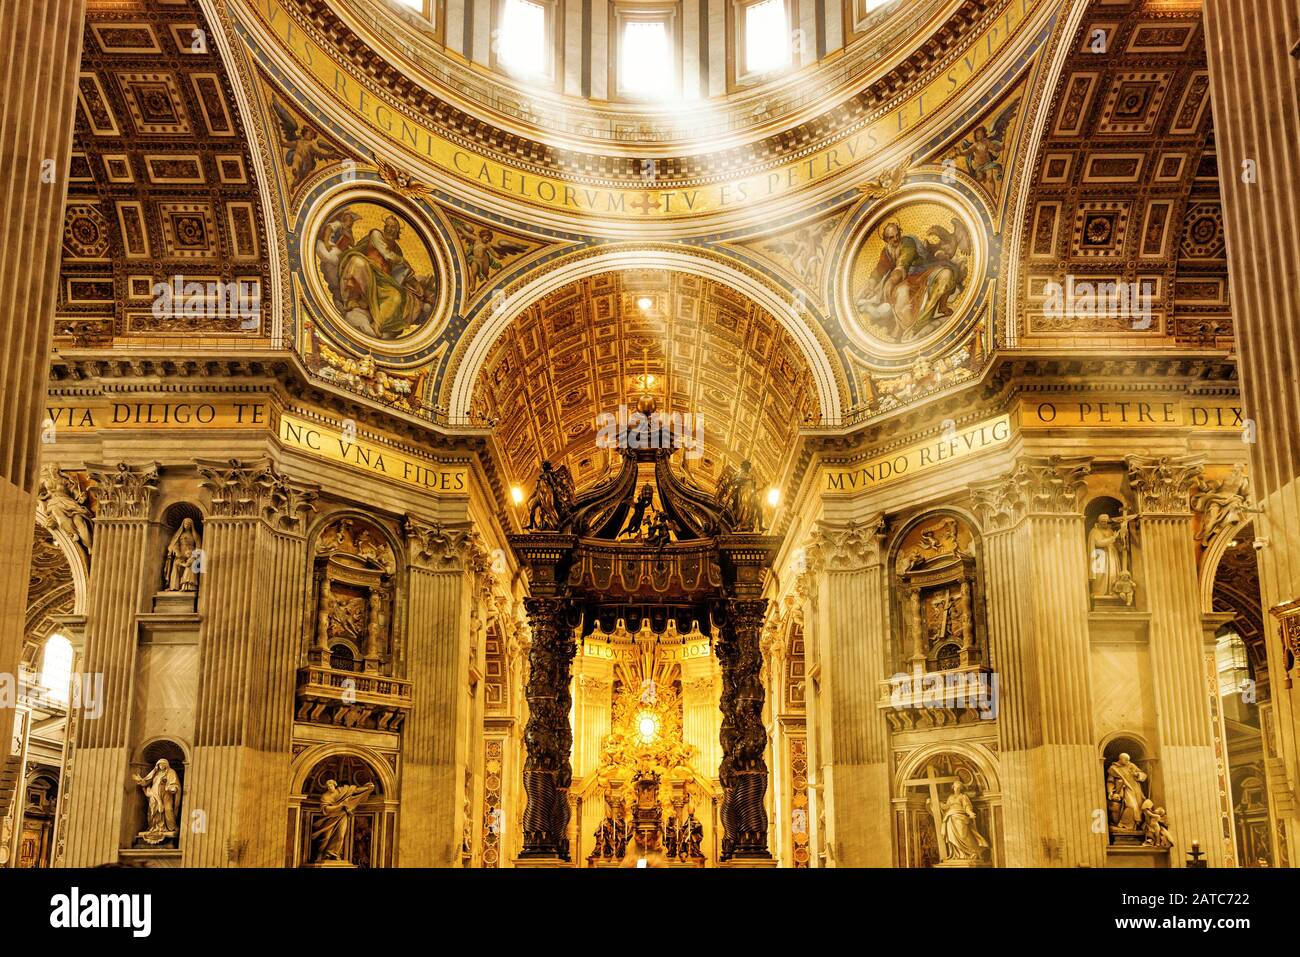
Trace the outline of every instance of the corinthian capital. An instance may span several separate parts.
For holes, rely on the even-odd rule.
[[[1198,458],[1128,456],[1126,460],[1129,482],[1136,496],[1139,514],[1163,514],[1188,515],[1191,511],[1190,497],[1203,470],[1203,461]]]
[[[1013,527],[1029,514],[1068,515],[1080,513],[1080,498],[1085,488],[1085,480],[1091,469],[1091,457],[1047,457],[1022,456],[1011,472],[1001,478],[971,485],[970,492],[974,507],[986,530],[997,530]]]
[[[212,507],[211,514],[215,517],[257,517],[266,493],[273,480],[269,460],[262,458],[245,462],[237,459],[221,460],[195,459],[196,468],[202,479],[202,486],[209,491]]]
[[[413,563],[440,569],[465,569],[477,572],[487,571],[488,557],[478,533],[470,522],[446,523],[435,521],[424,521],[408,514],[405,519],[404,530],[410,550],[410,558]]]
[[[271,479],[268,485],[262,509],[264,517],[276,529],[289,532],[300,532],[305,530],[307,519],[315,507],[320,488],[315,485],[296,482],[282,476],[272,468],[269,472]]]
[[[884,515],[878,515],[864,522],[833,523],[824,521],[818,522],[804,543],[804,558],[807,571],[814,575],[824,570],[854,570],[880,563],[881,545],[885,529]]]
[[[143,519],[148,517],[159,477],[159,466],[156,462],[135,466],[120,462],[115,466],[87,464],[87,471],[94,483],[97,518]]]

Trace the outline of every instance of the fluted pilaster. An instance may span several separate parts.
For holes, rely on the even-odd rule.
[[[400,866],[450,866],[458,862],[463,826],[463,775],[467,763],[470,716],[468,678],[472,576],[487,569],[480,540],[469,523],[443,524],[408,517],[406,524],[410,562],[408,678],[412,683],[413,700],[410,714],[403,727],[402,821],[399,838]]]
[[[200,460],[197,466],[212,503],[204,528],[205,561],[200,583],[200,680],[195,718],[195,736],[185,817],[200,822],[182,839],[182,862],[188,866],[278,866],[286,856],[282,801],[274,797],[288,792],[297,644],[302,626],[302,570],[306,559],[301,517],[313,494],[278,477],[267,460],[219,462]],[[292,496],[296,504],[286,511],[279,496]]]
[[[1210,866],[1223,866],[1221,810],[1218,799],[1216,758],[1212,738],[1197,566],[1189,494],[1202,468],[1197,460],[1128,458],[1129,478],[1139,505],[1144,576],[1151,615],[1150,648],[1163,794],[1156,796],[1167,811],[1171,829],[1179,836],[1177,852],[1185,851],[1193,840],[1199,840]],[[1185,854],[1174,852],[1172,862],[1181,865]]]
[[[1080,499],[1090,467],[1089,459],[1023,457],[1005,478],[972,486],[972,496],[985,532],[985,591],[989,620],[991,663],[998,680],[999,767],[1004,811],[1004,848],[1009,866],[1103,866],[1105,836],[1092,831],[1101,783],[1092,717],[1087,553]]]
[[[131,698],[137,651],[137,619],[152,580],[148,570],[149,517],[159,472],[156,464],[134,467],[122,463],[116,467],[88,465],[96,504],[94,535],[95,546],[86,605],[85,648],[85,680],[103,684],[96,709],[83,709],[78,717],[74,780],[70,789],[64,860],[70,866],[93,866],[116,861],[118,848],[127,842],[122,817],[127,783]]]
[[[840,866],[888,866],[892,859],[890,831],[879,822],[891,820],[888,727],[877,706],[881,682],[885,679],[888,623],[886,591],[880,544],[884,521],[878,518],[864,524],[820,523],[804,549],[809,573],[819,580],[816,618],[824,626],[817,712],[822,716],[819,734],[823,750],[819,757],[828,842],[833,844],[834,859]]]

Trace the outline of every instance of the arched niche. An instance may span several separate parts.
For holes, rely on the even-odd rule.
[[[1135,578],[1137,537],[1133,511],[1125,501],[1113,495],[1101,494],[1085,502],[1084,513],[1085,543],[1089,573],[1088,585],[1091,607],[1095,609],[1132,607],[1139,603],[1139,589]]]
[[[989,664],[988,640],[982,581],[981,539],[972,517],[954,508],[926,512],[907,521],[895,535],[888,553],[893,625],[887,664],[894,673],[943,672],[986,668]]]
[[[129,766],[129,791],[123,822],[131,847],[147,849],[178,849],[184,837],[192,828],[206,826],[201,817],[193,820],[187,817],[185,789],[189,764],[188,749],[180,740],[167,737],[156,737],[143,742]],[[176,790],[172,796],[168,772],[174,773]],[[162,761],[166,761],[166,768],[159,767]]]
[[[340,745],[318,745],[305,750],[295,759],[288,808],[288,832],[295,839],[288,852],[287,867],[333,866],[370,868],[395,866],[397,787],[393,770],[383,756],[369,749]],[[341,851],[339,861],[325,861],[322,855],[322,826],[330,816],[321,804],[331,781],[345,792],[354,789],[362,789],[337,841]]]
[[[1163,789],[1158,761],[1151,746],[1142,735],[1122,729],[1108,736],[1101,742],[1099,758],[1100,770],[1099,785],[1105,811],[1108,847],[1140,847],[1146,842],[1146,810],[1163,812]],[[1144,809],[1143,804],[1150,800],[1150,809]],[[1126,765],[1132,765],[1134,770],[1129,770]]]
[[[1004,862],[1002,800],[995,756],[980,744],[948,742],[915,750],[900,762],[895,779],[893,803],[896,862],[900,867],[966,867],[1001,866]]]
[[[155,593],[153,605],[155,611],[192,612],[196,610],[205,568],[206,554],[203,549],[204,513],[200,507],[189,501],[176,501],[167,504],[160,513],[161,542],[155,563]]]

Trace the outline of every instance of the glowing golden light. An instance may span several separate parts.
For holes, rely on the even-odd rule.
[[[657,733],[658,729],[658,722],[654,715],[647,713],[643,713],[638,720],[638,730],[643,740],[647,742],[653,740]]]
[[[641,296],[636,301],[637,307],[643,311],[649,311],[652,307],[654,303],[653,298],[649,296]]]
[[[768,489],[767,494],[767,501],[770,506],[775,507],[779,505],[781,496],[780,489],[774,486]]]
[[[524,494],[522,488],[517,485],[513,485],[510,490],[511,498],[515,505],[519,505],[523,503],[524,499]]]

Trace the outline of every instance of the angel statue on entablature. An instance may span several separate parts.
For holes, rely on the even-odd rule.
[[[558,531],[570,516],[573,503],[573,482],[568,466],[554,467],[550,461],[543,461],[542,468],[528,502],[528,516],[527,529],[534,530]]]

